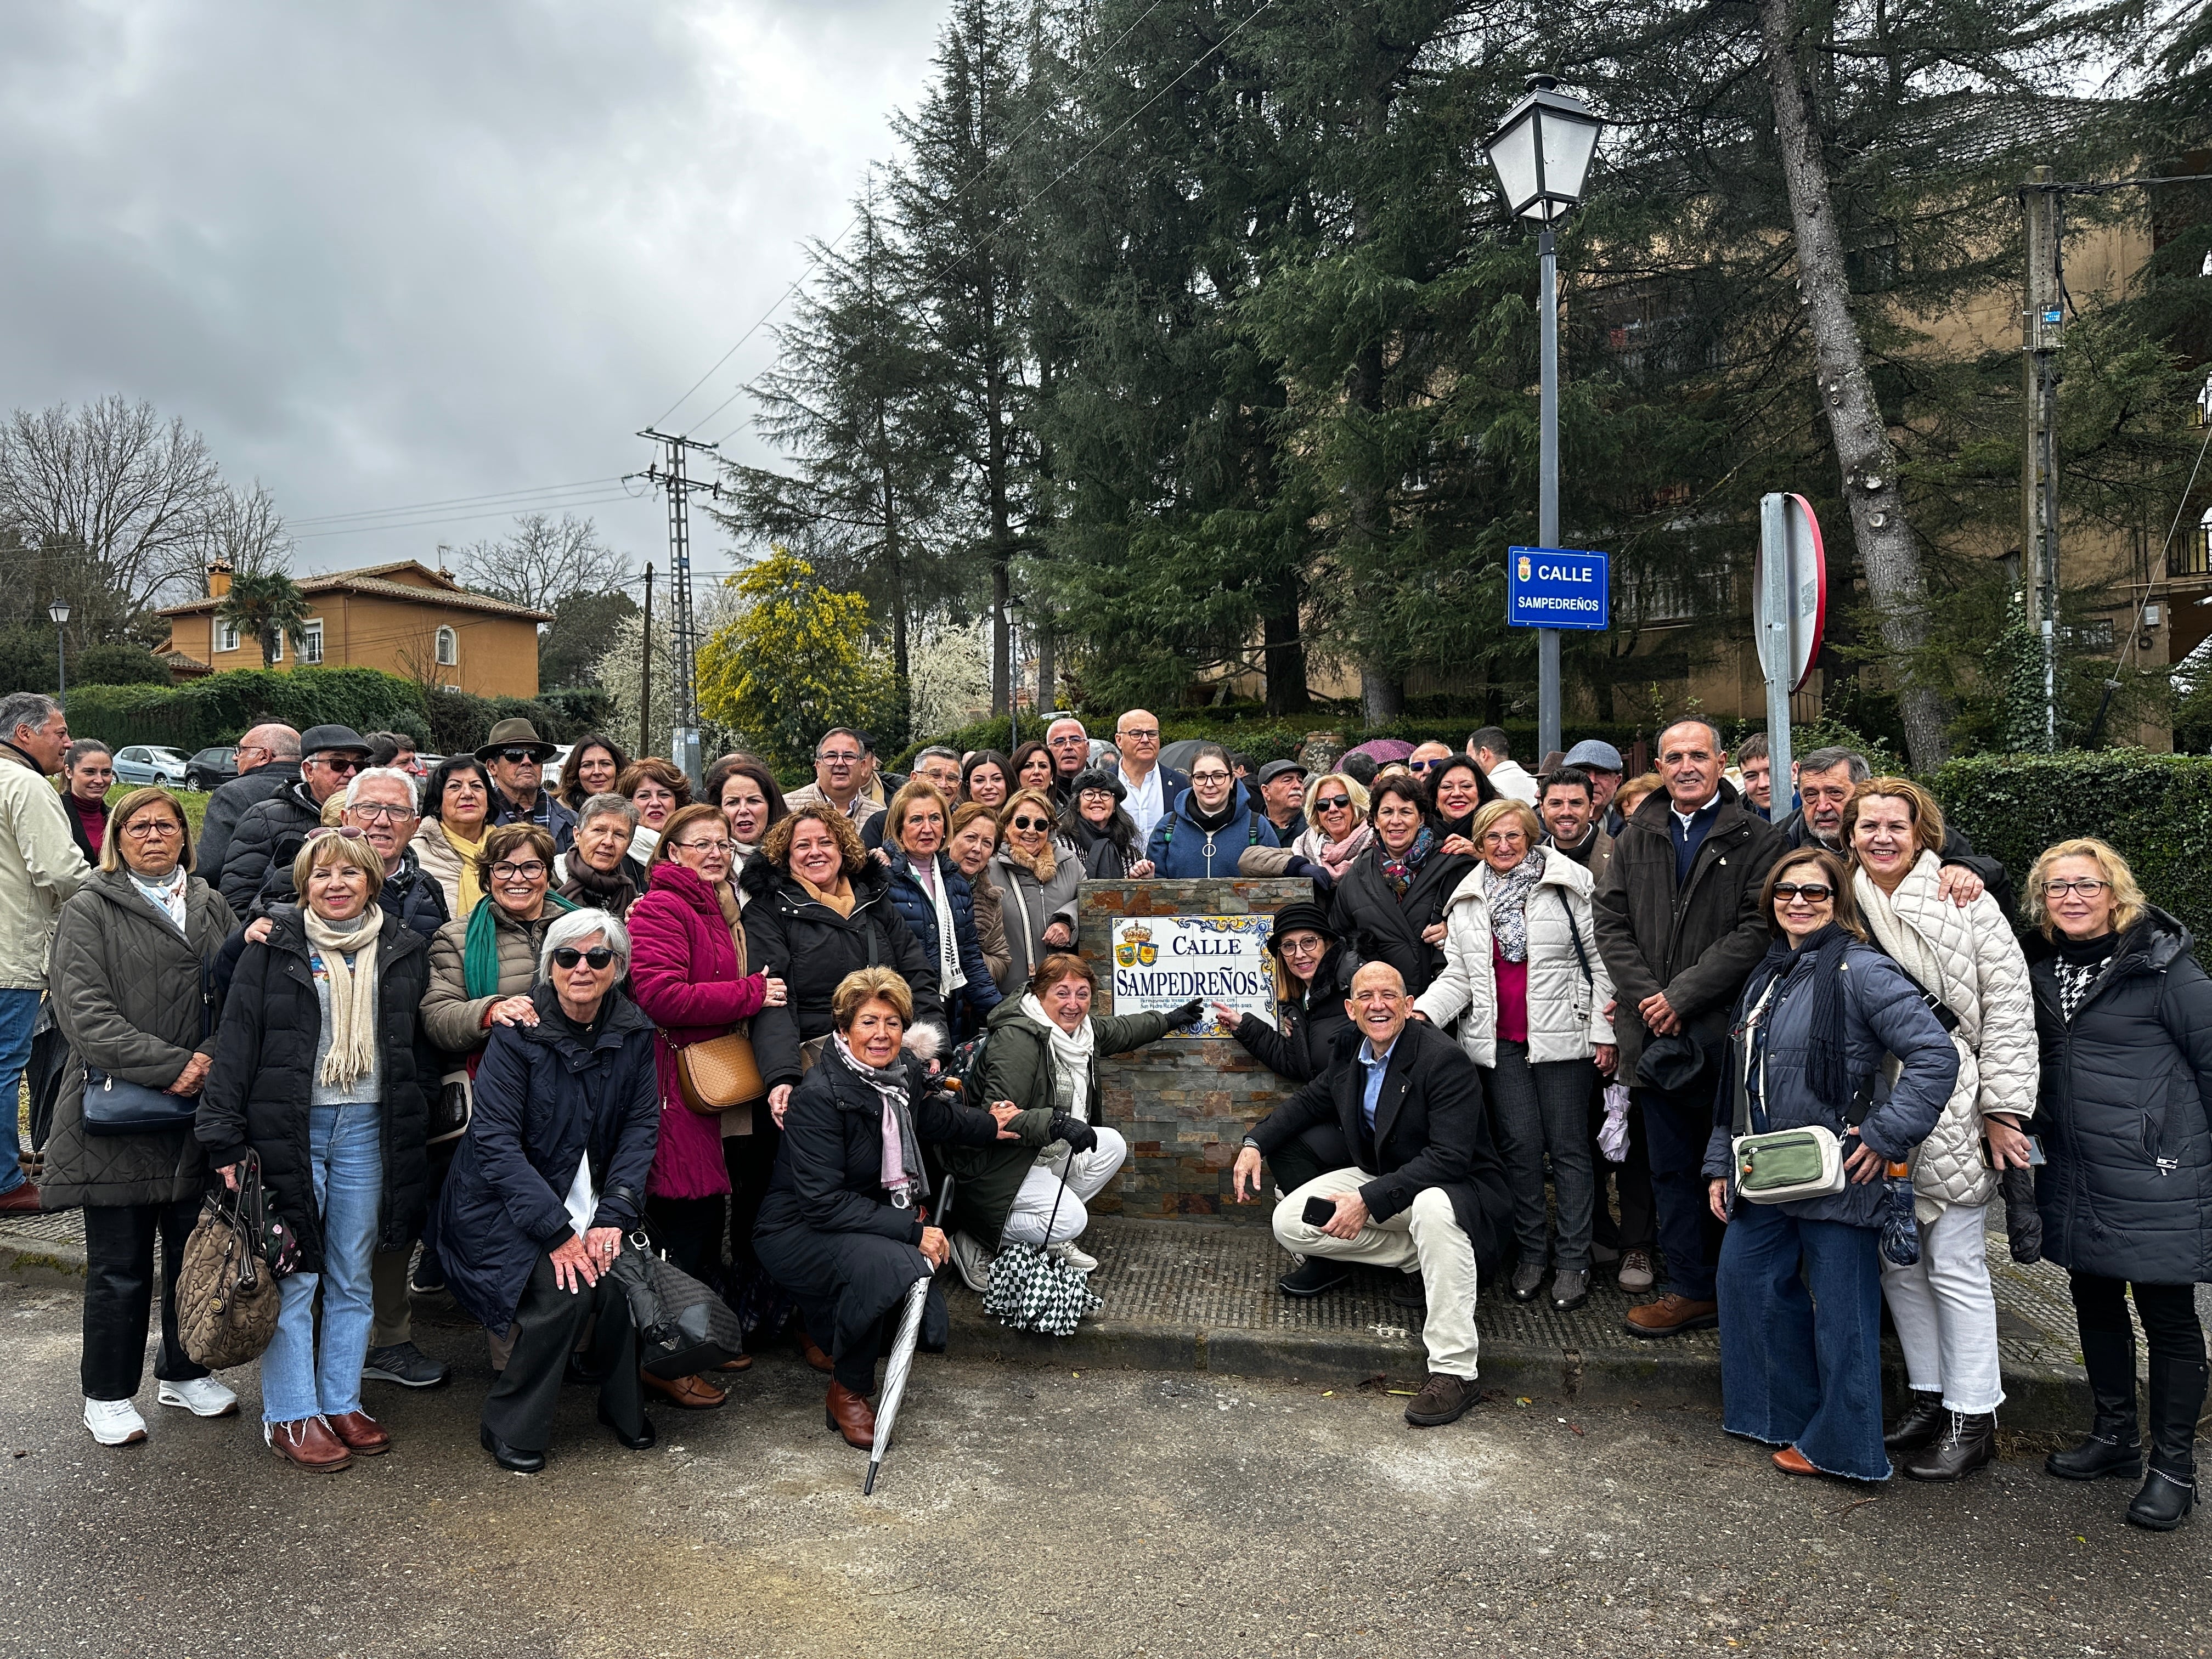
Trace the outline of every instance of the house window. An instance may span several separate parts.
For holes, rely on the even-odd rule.
[[[311,621],[304,625],[300,642],[300,660],[304,665],[319,665],[324,660],[324,640],[323,625],[320,621]]]
[[[458,647],[457,635],[453,628],[442,626],[437,629],[435,640],[436,664],[441,666],[455,665],[458,660]]]
[[[239,629],[234,623],[218,619],[216,623],[216,652],[220,653],[236,652],[240,647]]]
[[[272,647],[268,657],[268,663],[272,665],[283,660],[284,637],[283,630],[280,628],[275,631],[272,640]]]

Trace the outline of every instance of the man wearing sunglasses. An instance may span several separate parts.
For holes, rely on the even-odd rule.
[[[314,726],[301,734],[300,775],[245,811],[233,835],[219,881],[219,890],[236,915],[250,913],[273,868],[280,864],[288,869],[307,833],[320,824],[324,804],[343,789],[366,765],[371,747],[354,729],[339,724]]]
[[[485,763],[495,785],[488,823],[493,827],[515,823],[530,823],[545,830],[553,837],[557,855],[570,851],[578,822],[574,812],[541,785],[544,764],[556,750],[556,745],[541,740],[527,719],[504,720],[493,725],[485,744],[475,751],[475,758]]]
[[[1431,740],[1419,744],[1405,761],[1406,767],[1425,784],[1438,769],[1458,757],[1449,745],[1442,742]]]

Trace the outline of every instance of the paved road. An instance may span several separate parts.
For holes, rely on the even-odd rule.
[[[465,1368],[454,1388],[428,1395],[374,1393],[399,1449],[335,1477],[296,1475],[261,1449],[252,1426],[157,1413],[149,1444],[120,1452],[95,1447],[76,1423],[77,1296],[32,1285],[0,1286],[0,1655],[205,1656],[658,1656],[1158,1655],[1438,1656],[1443,1654],[2201,1655],[2212,1649],[2212,1517],[2164,1539],[2124,1528],[2118,1484],[2080,1490],[2043,1478],[2028,1446],[1964,1488],[1863,1490],[1784,1479],[1704,1413],[1492,1400],[1450,1428],[1409,1431],[1398,1400],[1340,1387],[1123,1373],[1042,1372],[924,1359],[903,1434],[876,1498],[859,1497],[862,1461],[822,1425],[819,1379],[783,1354],[765,1357],[718,1414],[659,1413],[660,1448],[627,1454],[593,1425],[586,1392],[565,1395],[557,1461],[535,1480],[501,1474],[475,1447],[475,1410],[489,1373],[472,1332],[431,1330],[424,1341]]]

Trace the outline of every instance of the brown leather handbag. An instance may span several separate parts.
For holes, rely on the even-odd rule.
[[[748,1035],[734,1033],[686,1045],[677,1050],[677,1069],[680,1091],[686,1106],[702,1115],[719,1116],[726,1109],[762,1099],[768,1092]]]

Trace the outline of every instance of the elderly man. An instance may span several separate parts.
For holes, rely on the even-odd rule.
[[[1658,769],[1665,787],[1650,793],[1622,827],[1594,899],[1594,931],[1617,993],[1613,1024],[1620,1046],[1619,1077],[1626,1081],[1647,1133],[1659,1240],[1668,1271],[1668,1291],[1656,1301],[1629,1309],[1625,1328],[1638,1338],[1661,1338],[1717,1325],[1716,1275],[1719,1237],[1701,1170],[1733,1004],[1769,944],[1770,927],[1758,901],[1767,872],[1788,846],[1779,830],[1750,813],[1721,775],[1723,751],[1717,729],[1702,718],[1686,718],[1666,728],[1659,740]]]
[[[40,1194],[21,1170],[16,1103],[46,982],[49,948],[58,908],[87,881],[91,869],[74,842],[61,799],[48,779],[59,772],[70,742],[64,713],[55,700],[27,691],[0,697],[0,1102],[4,1100],[9,1145],[0,1172],[0,1213],[38,1212]]]
[[[488,823],[493,826],[529,822],[546,830],[554,838],[556,854],[565,854],[572,846],[576,820],[574,813],[550,791],[541,787],[544,763],[556,752],[556,745],[540,739],[527,719],[501,720],[491,727],[486,744],[475,751],[475,757],[486,765],[495,785]]]
[[[1488,1139],[1478,1071],[1453,1038],[1407,1019],[1412,1008],[1402,979],[1389,963],[1370,963],[1356,972],[1345,1007],[1354,1028],[1339,1037],[1329,1068],[1254,1127],[1232,1167],[1232,1193],[1240,1203],[1257,1194],[1262,1163],[1310,1129],[1327,1125],[1341,1132],[1355,1163],[1305,1182],[1278,1202],[1272,1222],[1276,1239],[1307,1261],[1279,1282],[1285,1294],[1310,1297],[1343,1281],[1354,1262],[1419,1273],[1427,1304],[1423,1332],[1429,1376],[1404,1413],[1409,1425],[1428,1427],[1457,1419],[1476,1400],[1478,1261],[1495,1262],[1498,1219],[1510,1207],[1502,1167]]]
[[[1801,808],[1778,825],[1792,849],[1816,846],[1849,858],[1843,835],[1843,814],[1857,789],[1872,775],[1869,762],[1858,752],[1838,746],[1814,750],[1798,760],[1796,770]],[[2013,915],[2013,884],[2000,861],[1975,854],[1968,840],[1947,822],[1938,879],[1938,894],[1964,908],[1990,888],[2008,915]]]
[[[1090,740],[1083,722],[1073,715],[1063,714],[1054,717],[1046,728],[1045,743],[1052,761],[1053,775],[1048,792],[1056,805],[1066,805],[1073,779],[1090,765]]]
[[[1148,710],[1133,709],[1124,712],[1116,721],[1115,744],[1120,757],[1120,772],[1128,794],[1123,804],[1136,826],[1138,844],[1147,845],[1153,827],[1171,809],[1177,798],[1190,787],[1188,775],[1158,763],[1162,735],[1158,718]]]
[[[1434,773],[1457,756],[1449,744],[1440,741],[1430,740],[1419,744],[1406,759],[1404,765],[1425,784],[1430,781]]]
[[[320,824],[324,803],[343,788],[365,765],[370,745],[355,731],[345,726],[328,725],[310,728],[300,739],[303,755],[298,779],[284,784],[241,815],[226,859],[219,889],[234,913],[243,915],[253,908],[264,885],[273,872],[286,872],[307,833]]]
[[[1565,767],[1579,769],[1590,778],[1593,793],[1593,819],[1609,835],[1618,835],[1619,824],[1613,821],[1612,803],[1625,777],[1625,760],[1616,747],[1601,740],[1586,739],[1575,744],[1566,753],[1563,763]]]
[[[961,781],[961,759],[957,751],[945,745],[930,745],[916,754],[910,777],[930,782],[948,802],[957,804],[960,799]]]
[[[1467,739],[1466,754],[1475,761],[1500,796],[1533,805],[1537,800],[1536,780],[1510,756],[1509,735],[1500,727],[1493,726],[1478,729]]]
[[[236,750],[237,776],[222,784],[209,798],[201,833],[195,848],[194,873],[219,890],[222,872],[236,826],[246,811],[299,779],[301,754],[300,732],[284,724],[263,724],[250,729],[240,738]]]
[[[1281,759],[1265,763],[1257,774],[1258,793],[1267,817],[1274,830],[1279,845],[1286,848],[1308,827],[1302,806],[1308,776],[1304,767],[1295,760]]]
[[[816,745],[813,757],[816,781],[793,792],[787,798],[787,806],[793,811],[808,805],[830,806],[859,825],[884,811],[883,804],[871,800],[864,792],[866,750],[858,733],[842,726],[825,732]]]

